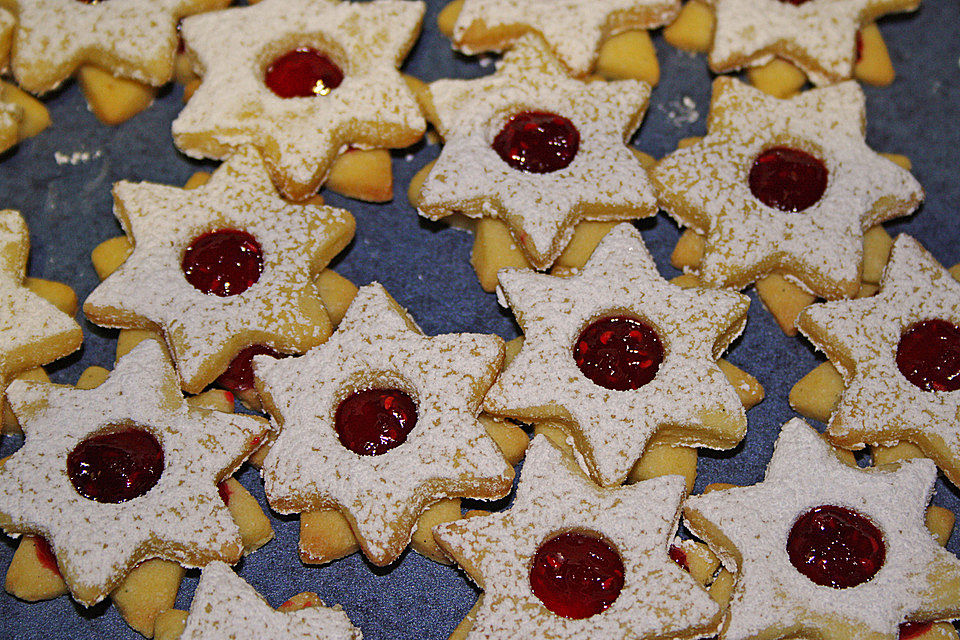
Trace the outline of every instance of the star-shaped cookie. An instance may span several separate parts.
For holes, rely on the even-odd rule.
[[[241,349],[254,344],[263,344],[283,353],[302,353],[326,339],[332,327],[313,279],[352,238],[355,222],[348,211],[325,206],[297,205],[282,200],[275,191],[259,154],[247,147],[220,167],[206,185],[191,190],[148,183],[119,182],[114,186],[115,213],[135,248],[127,260],[88,296],[83,310],[92,321],[107,327],[160,329],[171,351],[184,390],[196,394],[222,373]],[[222,230],[237,230],[251,235],[262,249],[262,267],[257,280],[243,292],[225,296],[205,293],[188,282],[182,265],[186,248],[203,235]]]
[[[473,54],[489,51],[502,51],[510,47],[525,33],[534,32],[542,36],[554,53],[574,75],[585,75],[594,67],[601,43],[611,36],[628,30],[651,29],[667,24],[676,16],[680,8],[680,0],[564,0],[560,2],[547,2],[543,0],[465,0],[454,26],[453,46],[464,53]]]
[[[775,270],[819,296],[829,299],[853,296],[859,290],[863,251],[863,231],[884,221],[911,213],[923,199],[923,189],[910,173],[870,149],[865,142],[865,103],[862,89],[853,81],[805,92],[791,99],[777,99],[734,79],[722,77],[714,81],[707,136],[694,145],[674,151],[658,163],[650,174],[664,210],[682,224],[707,237],[699,275],[706,284],[740,289]],[[800,211],[783,210],[765,203],[751,186],[751,172],[767,154],[782,149],[796,155],[810,156],[826,170],[824,189],[819,198]],[[788,170],[776,177],[790,176]]]
[[[926,390],[910,381],[898,367],[897,356],[904,335],[917,322],[938,319],[960,326],[960,284],[913,238],[902,234],[895,241],[878,293],[871,297],[812,305],[803,311],[798,320],[799,329],[831,360],[844,377],[844,390],[839,403],[830,417],[828,435],[832,441],[846,448],[861,448],[866,444],[889,444],[906,439],[917,445],[941,467],[954,484],[960,485],[960,391]]]
[[[254,357],[256,388],[281,432],[265,460],[262,471],[268,500],[274,509],[285,514],[333,507],[343,512],[368,559],[380,566],[396,560],[408,543],[415,520],[426,507],[445,497],[493,499],[507,495],[512,485],[513,471],[477,419],[480,401],[499,370],[503,355],[503,342],[494,335],[448,334],[427,338],[379,284],[374,283],[361,288],[335,333],[323,344],[300,357],[283,360]],[[346,447],[335,430],[336,415],[346,399],[372,388],[398,390],[412,399],[416,408],[416,424],[403,443],[377,455],[361,455]]]
[[[664,476],[623,487],[599,488],[541,434],[534,439],[528,450],[514,502],[510,510],[439,525],[432,530],[439,543],[483,590],[475,620],[466,638],[508,639],[520,636],[533,639],[580,638],[681,638],[704,637],[715,631],[720,618],[719,608],[693,579],[669,558],[668,549],[677,529],[684,486],[681,476]],[[624,567],[623,588],[606,610],[582,619],[564,618],[545,607],[531,586],[531,565],[540,545],[557,534],[565,531],[588,532],[598,536],[617,550]]]
[[[826,85],[851,78],[857,57],[856,34],[860,27],[887,13],[913,11],[919,6],[921,0],[812,0],[797,3],[778,0],[704,0],[715,10],[716,22],[712,45],[708,57],[710,68],[717,73],[766,64],[775,57],[786,59],[801,68],[815,85]]]
[[[594,480],[605,486],[622,482],[654,434],[659,433],[680,444],[726,449],[737,445],[746,430],[745,412],[734,389],[716,363],[721,354],[744,327],[749,301],[744,295],[722,290],[683,289],[662,279],[638,231],[626,223],[616,226],[601,242],[580,273],[567,278],[516,269],[499,271],[500,288],[524,334],[523,347],[490,389],[484,401],[485,412],[530,422],[547,420],[561,424],[573,438],[577,452]],[[633,318],[649,326],[663,344],[663,358],[653,379],[638,388],[623,390],[601,386],[586,376],[577,365],[574,350],[579,334],[599,319],[618,316]]]
[[[446,144],[423,185],[417,207],[421,215],[435,220],[458,211],[470,217],[494,217],[502,219],[531,263],[538,269],[549,267],[571,239],[574,225],[581,220],[621,220],[653,216],[657,211],[656,198],[644,168],[626,143],[640,125],[651,92],[647,83],[631,80],[612,82],[586,82],[570,78],[539,37],[527,34],[504,57],[494,75],[474,80],[440,80],[430,84],[431,119]],[[552,113],[570,121],[579,134],[579,146],[570,164],[558,170],[536,173],[512,167],[493,147],[494,140],[512,117],[525,112]]]
[[[177,24],[179,19],[192,14],[219,8],[229,3],[219,0],[111,0],[107,2],[83,2],[75,0],[1,0],[0,5],[14,13],[17,19],[11,63],[12,70],[19,85],[30,92],[42,94],[55,88],[82,64],[89,63],[118,75],[158,87],[172,78],[174,57],[178,44]]]
[[[209,16],[197,16],[183,22],[184,41],[203,82],[173,124],[174,142],[191,157],[224,159],[244,145],[254,145],[265,158],[275,183],[286,196],[299,200],[313,194],[325,180],[333,160],[349,146],[364,148],[401,148],[415,143],[425,132],[425,122],[413,95],[397,69],[417,38],[424,10],[424,3],[405,0],[374,0],[370,2],[346,2],[339,0],[265,0],[253,6],[232,8]],[[264,81],[265,69],[277,58],[294,49],[312,49],[325,55],[344,72],[342,83],[322,96],[281,98],[270,90]]]
[[[103,599],[137,563],[150,558],[161,558],[197,567],[217,558],[235,563],[243,550],[239,532],[216,486],[251,454],[266,430],[263,423],[251,417],[188,406],[180,391],[176,373],[158,341],[146,340],[121,359],[104,384],[89,391],[45,383],[16,381],[8,388],[8,397],[26,436],[24,446],[0,466],[0,524],[9,535],[34,534],[47,538],[56,554],[60,571],[75,599],[88,607]],[[80,494],[89,488],[68,471],[68,459],[94,437],[125,432],[150,435],[160,446],[162,470],[157,481],[145,493],[122,502],[103,502]]]
[[[204,567],[191,605],[188,620],[179,640],[257,640],[263,638],[282,638],[289,640],[359,640],[361,635],[340,608],[313,606],[287,613],[274,610],[254,588],[236,574],[226,563],[214,561]]]
[[[46,364],[71,353],[79,348],[82,340],[82,331],[76,321],[24,286],[29,249],[29,235],[26,223],[17,211],[3,209],[0,213],[0,390],[5,389],[15,375],[23,371]],[[0,409],[5,402],[0,392]]]
[[[960,613],[960,560],[938,545],[923,523],[936,476],[934,463],[924,458],[905,461],[896,468],[860,469],[842,463],[826,442],[800,418],[784,424],[763,482],[752,486],[731,488],[689,498],[683,507],[687,527],[710,544],[728,570],[739,572],[720,639],[810,637],[881,640],[898,638],[898,624],[911,619],[931,620],[956,618]],[[792,530],[805,513],[822,506],[837,507],[863,517],[880,532],[884,551],[879,570],[865,581],[842,588],[817,583],[795,567],[788,552],[788,538],[802,535]],[[864,548],[851,546],[853,555]]]

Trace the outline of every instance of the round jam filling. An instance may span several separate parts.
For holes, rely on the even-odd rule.
[[[492,147],[503,161],[515,169],[531,173],[548,173],[562,169],[572,162],[579,148],[580,139],[578,130],[569,119],[553,113],[525,111],[517,114],[508,121],[494,139]]]
[[[217,384],[234,393],[239,393],[252,389],[254,385],[254,376],[252,366],[253,357],[259,355],[266,355],[276,358],[285,358],[288,354],[283,354],[266,345],[254,344],[243,349],[238,353],[225,370],[216,380]]]
[[[868,518],[850,509],[831,505],[822,505],[805,512],[794,524],[787,539],[787,552],[794,567],[816,584],[840,589],[857,586],[869,580],[879,571],[885,560],[885,546],[882,533]]]
[[[334,428],[341,443],[350,450],[360,455],[380,455],[404,443],[417,422],[417,409],[413,400],[405,392],[395,389],[371,389],[353,393],[342,401],[336,409]]]
[[[594,535],[577,532],[567,532],[555,536],[542,543],[534,555],[530,575],[530,583],[533,592],[549,610],[559,616],[574,619],[588,618],[605,610],[616,600],[624,584],[624,565],[618,552],[607,542]]]
[[[799,6],[804,4],[810,0],[779,0],[783,3],[790,4],[795,6]]]
[[[188,282],[201,292],[224,297],[238,295],[257,282],[262,272],[263,264],[263,256],[261,246],[253,236],[245,231],[230,229],[223,229],[206,233],[194,239],[184,252],[181,267]]]
[[[932,625],[930,622],[909,622],[899,625],[899,640],[911,640],[922,635],[931,629]]]
[[[955,391],[960,389],[960,327],[948,321],[937,319],[932,319],[915,323],[908,328],[901,337],[897,348],[896,361],[898,369],[911,383],[926,391]]]
[[[143,495],[156,485],[164,469],[164,455],[162,447],[154,435],[142,429],[127,428],[122,430],[89,437],[78,444],[69,454],[67,460],[67,471],[72,484],[80,495],[100,503],[121,503]]]
[[[340,67],[326,55],[312,48],[302,47],[288,52],[275,59],[266,69],[264,82],[273,93],[282,98],[322,96],[337,88],[343,82],[344,74]]]
[[[664,357],[663,345],[655,331],[644,322],[625,316],[614,316],[596,320],[585,328],[574,344],[574,356],[577,366],[586,377],[602,387],[615,390],[629,390],[636,389],[650,382],[655,376]]]
[[[768,206],[787,212],[799,212],[815,204],[822,196],[826,188],[828,172],[822,161],[812,155],[801,150],[788,147],[772,147],[759,154],[752,165],[748,179],[751,192],[755,197]]]

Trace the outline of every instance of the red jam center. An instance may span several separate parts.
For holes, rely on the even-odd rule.
[[[184,252],[181,266],[187,281],[197,289],[204,293],[225,297],[238,295],[258,281],[263,267],[263,256],[261,246],[254,237],[245,231],[230,229],[224,229],[206,233],[194,239]]]
[[[932,624],[928,622],[908,622],[900,625],[899,630],[899,640],[911,640],[922,635],[931,629]]]
[[[598,319],[586,327],[577,339],[574,346],[574,357],[577,365],[585,376],[600,386],[615,390],[627,390],[636,389],[650,382],[655,376],[664,357],[663,345],[655,331],[644,322],[625,316],[615,316]]]
[[[804,4],[810,0],[779,0],[783,3],[790,4],[795,6],[799,6]]]
[[[259,355],[267,355],[277,359],[288,357],[266,345],[256,344],[247,347],[240,351],[227,368],[217,379],[217,384],[235,393],[246,391],[254,388],[254,376],[252,366],[253,357]]]
[[[411,397],[402,391],[394,389],[371,389],[354,393],[343,400],[336,410],[334,427],[340,441],[346,447],[357,454],[374,456],[382,454],[404,443],[417,422],[417,408]]]
[[[868,518],[850,509],[831,505],[823,505],[812,509],[804,514],[794,523],[787,540],[787,549],[790,560],[794,567],[816,584],[841,589],[856,586],[869,580],[879,571],[885,560],[885,546],[882,533]]]
[[[594,535],[577,532],[566,532],[553,537],[541,544],[534,556],[530,573],[530,582],[533,592],[550,611],[565,618],[578,619],[588,618],[605,610],[616,600],[624,584],[624,565],[618,552],[607,542]]]
[[[828,172],[822,161],[812,155],[801,150],[788,147],[773,147],[762,152],[755,160],[749,174],[749,184],[751,192],[755,197],[768,206],[788,212],[799,212],[815,204],[822,196],[826,188]]]
[[[669,557],[680,567],[689,572],[690,568],[686,552],[680,547],[676,545],[671,545],[669,548]]]
[[[142,429],[129,428],[90,437],[82,441],[72,450],[67,459],[67,473],[78,494],[100,503],[120,503],[143,495],[159,482],[164,466],[164,455],[162,447],[154,435]]]
[[[34,541],[35,553],[38,561],[42,566],[60,576],[59,568],[54,554],[46,538],[39,536],[34,536]]]
[[[897,350],[896,361],[899,370],[910,382],[926,391],[955,391],[960,389],[960,327],[948,321],[937,319],[931,319],[912,324],[901,337]]]
[[[266,70],[264,81],[268,88],[282,98],[322,96],[337,88],[343,82],[344,74],[340,67],[326,55],[312,48],[302,47],[288,52],[275,59]]]
[[[569,119],[553,113],[528,111],[519,113],[512,117],[495,137],[492,147],[503,160],[514,169],[532,173],[548,173],[562,169],[572,162],[579,148],[580,139],[578,130]]]

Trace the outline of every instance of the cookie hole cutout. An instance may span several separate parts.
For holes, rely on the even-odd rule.
[[[623,587],[625,571],[622,559],[618,551],[599,534],[587,531],[567,531],[548,538],[538,547],[532,559],[529,579],[532,591],[547,609],[559,616],[572,619],[584,619],[605,611],[618,597]]]
[[[236,394],[253,389],[254,385],[254,377],[252,365],[253,357],[259,355],[267,355],[276,359],[289,358],[289,354],[281,353],[266,345],[260,344],[254,344],[244,348],[235,356],[226,369],[215,381],[218,385]]]
[[[813,508],[801,515],[792,526],[787,541],[787,551],[791,564],[802,574],[818,585],[841,589],[853,587],[871,580],[884,564],[886,551],[882,533],[869,518],[849,508],[832,505],[822,505]]]
[[[276,95],[281,98],[310,97],[325,96],[340,86],[344,78],[344,71],[327,53],[310,46],[299,46],[273,57],[264,71],[263,78],[264,84]]]
[[[793,146],[773,146],[759,153],[751,166],[748,177],[748,182],[751,193],[765,205],[786,212],[800,212],[816,204],[821,198],[826,190],[829,172],[823,161],[815,155]]]
[[[337,406],[334,418],[334,429],[341,444],[358,455],[369,456],[381,455],[403,444],[416,425],[418,417],[417,405],[411,396],[397,388],[373,388],[356,391],[346,396]]]
[[[611,315],[594,320],[585,327],[575,341],[573,347],[573,357],[577,366],[586,377],[596,384],[607,389],[623,391],[637,389],[652,381],[664,359],[664,346],[655,329],[642,320],[626,315]]]
[[[544,111],[523,111],[510,117],[495,136],[491,146],[501,159],[512,168],[529,173],[550,173],[567,167],[574,159],[579,149],[580,141],[579,131],[569,119],[561,115]]]
[[[186,280],[195,288],[203,293],[224,297],[239,295],[258,281],[263,269],[263,252],[261,246],[254,236],[245,231],[233,229],[221,229],[202,234],[193,240],[184,252],[181,266]]]
[[[127,426],[112,426],[108,431],[89,436],[76,445],[67,458],[67,472],[71,482],[78,493],[85,498],[101,503],[122,503],[144,495],[158,483],[164,468],[164,454],[162,446],[155,436],[145,429]]]
[[[941,319],[927,319],[910,325],[903,333],[897,346],[896,361],[897,367],[908,381],[925,391],[957,391],[960,387],[960,327],[949,321]]]

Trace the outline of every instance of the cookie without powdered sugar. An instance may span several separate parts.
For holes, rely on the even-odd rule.
[[[333,160],[349,146],[364,148],[402,148],[421,139],[426,125],[415,98],[397,69],[417,38],[425,7],[424,3],[405,0],[374,0],[370,2],[344,2],[340,0],[264,0],[255,5],[229,9],[210,16],[184,20],[182,29],[185,45],[202,83],[171,127],[176,145],[186,154],[197,158],[226,158],[243,145],[254,145],[265,158],[275,183],[286,196],[299,201],[313,194],[324,183]]]
[[[925,525],[925,513],[936,479],[936,467],[929,459],[917,458],[882,468],[862,469],[844,464],[820,435],[799,418],[784,424],[763,482],[749,487],[734,487],[690,497],[684,505],[685,525],[719,554],[725,568],[737,574],[731,601],[719,638],[723,640],[808,637],[839,638],[854,640],[896,640],[900,623],[910,620],[948,620],[960,617],[960,560],[938,544]]]
[[[500,337],[478,334],[450,334],[426,337],[379,283],[362,286],[335,333],[323,344],[300,357],[283,360],[254,357],[255,385],[280,434],[263,463],[262,473],[268,502],[279,513],[294,513],[329,508],[343,512],[368,559],[381,567],[394,561],[407,545],[417,517],[430,505],[449,496],[496,500],[510,492],[514,472],[477,419],[480,401],[499,370],[505,349]]]
[[[502,218],[527,259],[538,269],[548,268],[571,240],[573,228],[581,220],[622,220],[654,216],[658,210],[655,195],[644,167],[626,143],[639,127],[649,99],[649,84],[633,80],[589,83],[570,78],[539,37],[528,34],[505,56],[494,75],[474,80],[440,80],[429,84],[429,116],[446,143],[423,185],[418,204],[419,214],[433,220],[458,212],[470,217]]]
[[[706,236],[706,246],[698,274],[706,285],[741,289],[776,270],[815,295],[829,299],[852,297],[860,288],[863,254],[863,231],[882,222],[912,213],[923,199],[923,189],[911,174],[869,148],[865,142],[865,98],[858,84],[852,81],[804,92],[791,99],[777,99],[734,79],[723,77],[714,80],[707,136],[695,144],[670,153],[650,171],[662,208],[682,225]]]
[[[487,393],[483,407],[486,412],[527,422],[552,421],[566,429],[592,478],[604,486],[622,483],[654,434],[666,436],[671,443],[725,449],[735,447],[746,431],[745,412],[735,390],[716,363],[722,353],[744,328],[749,301],[744,295],[722,290],[684,289],[662,279],[638,231],[626,223],[617,226],[602,240],[581,272],[568,278],[515,269],[499,271],[500,289],[525,335],[522,348]]]
[[[205,185],[191,190],[155,184],[120,182],[114,186],[115,214],[135,247],[125,262],[90,294],[84,304],[84,312],[92,321],[106,327],[160,329],[171,352],[184,389],[195,394],[216,379],[244,347],[262,344],[282,353],[301,353],[327,339],[332,327],[313,279],[352,238],[355,224],[350,212],[328,206],[294,205],[278,197],[260,156],[249,146],[222,165]]]

